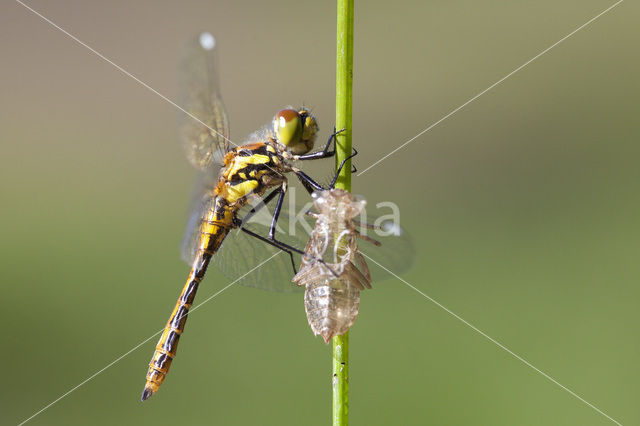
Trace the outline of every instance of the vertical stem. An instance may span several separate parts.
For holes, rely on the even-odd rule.
[[[337,335],[332,338],[333,352],[333,379],[332,383],[333,391],[333,426],[343,426],[348,425],[349,421],[348,415],[349,413],[349,354],[349,333],[348,331],[343,335]]]
[[[352,153],[352,93],[353,71],[353,40],[354,0],[337,0],[337,45],[336,68],[336,126],[338,130],[345,129],[338,137],[336,151],[336,166]],[[333,426],[348,426],[349,402],[349,336],[348,332],[343,335],[334,336],[332,340],[333,354],[333,374],[332,378],[333,398]],[[335,187],[351,191],[351,160],[342,169]]]
[[[351,154],[352,146],[352,96],[353,74],[353,33],[354,11],[354,0],[338,0],[337,21],[336,91],[336,128],[345,130],[337,137],[336,168],[342,160]],[[351,191],[351,163],[350,159],[343,169],[337,181],[336,187]]]

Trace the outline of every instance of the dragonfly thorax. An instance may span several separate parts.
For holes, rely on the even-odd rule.
[[[237,202],[242,200],[241,206],[250,194],[261,196],[267,188],[277,186],[285,180],[284,174],[287,170],[279,149],[268,143],[259,142],[236,147],[225,156],[225,166],[222,170],[216,190],[218,196],[224,198],[229,205],[233,205]]]

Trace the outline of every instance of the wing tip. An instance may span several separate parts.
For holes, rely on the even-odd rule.
[[[214,36],[210,33],[208,32],[202,32],[199,36],[198,40],[202,48],[208,51],[213,50],[216,45],[216,40]]]

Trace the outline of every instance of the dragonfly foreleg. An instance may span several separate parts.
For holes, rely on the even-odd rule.
[[[325,188],[314,180],[304,172],[297,168],[292,168],[292,170],[300,181],[307,191],[311,194],[316,191],[320,191],[329,189],[333,189],[335,185],[340,172],[347,161],[348,161],[359,153],[354,147],[354,153],[349,156],[342,161],[337,171],[332,180],[331,184],[326,188]]]
[[[329,189],[334,189],[335,187],[336,182],[346,162],[354,157],[358,154],[358,152],[355,148],[351,148],[353,149],[353,154],[352,154],[343,160],[339,166],[334,176],[330,185],[329,184]],[[352,172],[354,172],[353,169]]]
[[[302,155],[293,157],[297,160],[310,160],[326,158],[331,157],[335,155],[335,150],[336,136],[346,130],[344,129],[336,132],[335,126],[334,131],[330,136],[323,150],[316,152]],[[333,150],[330,150],[331,145],[332,141],[334,143]]]

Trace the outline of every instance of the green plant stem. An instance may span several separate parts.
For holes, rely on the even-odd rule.
[[[349,379],[348,375],[349,371],[349,331],[343,335],[337,335],[332,338],[333,352],[333,379],[332,383],[333,391],[333,426],[339,425],[341,426],[348,425],[349,403]]]
[[[337,138],[336,167],[347,157],[352,154],[352,97],[353,75],[353,38],[354,0],[337,0],[337,23],[336,81],[336,126],[338,130],[345,129]],[[351,191],[351,161],[349,160],[338,177],[336,187]]]
[[[336,73],[336,128],[345,130],[337,137],[336,156],[336,167],[352,153],[352,93],[353,71],[353,40],[354,0],[337,0],[337,40]],[[349,332],[332,338],[333,356],[332,369],[333,409],[333,426],[348,426],[349,402]],[[336,187],[351,191],[351,161],[348,161],[343,168],[337,180]]]

